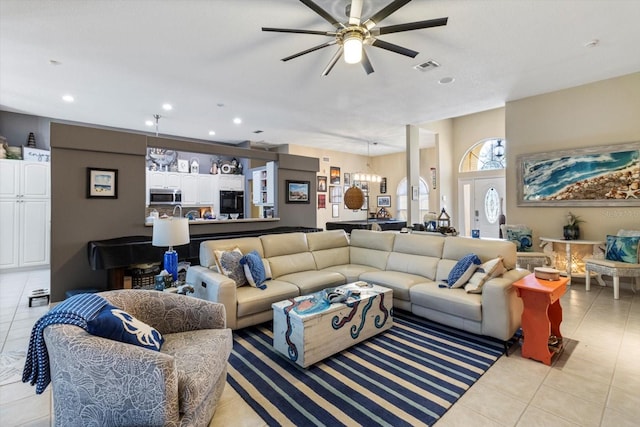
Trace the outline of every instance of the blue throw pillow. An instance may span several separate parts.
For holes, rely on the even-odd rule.
[[[517,252],[528,252],[532,251],[532,244],[533,242],[531,229],[525,228],[507,228],[507,240],[513,241],[517,247]]]
[[[152,350],[159,351],[164,341],[162,335],[155,329],[132,316],[126,312],[109,304],[102,308],[96,317],[87,322],[87,330],[90,334],[139,346]]]
[[[266,271],[263,262],[257,251],[253,250],[240,259],[240,263],[243,267],[246,278],[250,285],[264,290],[267,286],[263,283],[267,280]]]
[[[449,273],[447,281],[446,281],[449,288],[459,288],[466,284],[477,268],[481,263],[481,261],[477,255],[473,254],[468,254],[458,261]]]
[[[607,260],[631,263],[639,263],[638,250],[640,240],[640,236],[619,236],[607,235],[606,250],[605,256]]]

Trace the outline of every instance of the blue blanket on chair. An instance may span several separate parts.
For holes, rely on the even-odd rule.
[[[71,324],[87,329],[87,321],[93,319],[104,306],[108,304],[106,299],[96,294],[87,293],[76,295],[62,302],[39,319],[32,329],[27,355],[22,378],[22,382],[29,381],[31,385],[36,385],[36,394],[41,394],[51,382],[49,364],[49,359],[43,332],[47,326],[55,324]]]

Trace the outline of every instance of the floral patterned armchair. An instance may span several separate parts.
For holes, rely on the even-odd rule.
[[[80,327],[69,325],[52,325],[43,330],[49,356],[55,418],[55,425],[63,426],[110,425],[181,426],[207,426],[212,418],[226,381],[227,363],[232,346],[232,332],[226,326],[224,305],[186,296],[149,290],[120,290],[100,293],[108,302],[158,330],[165,340],[160,352],[91,335]]]

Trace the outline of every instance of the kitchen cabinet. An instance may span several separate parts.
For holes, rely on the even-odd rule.
[[[214,179],[214,188],[219,191],[244,191],[244,175],[218,174],[217,175],[213,175]]]
[[[267,163],[264,169],[256,170],[253,171],[253,204],[259,206],[273,206],[275,202],[275,162],[268,162]]]
[[[43,162],[33,162],[14,160],[0,160],[0,222],[3,228],[3,236],[0,240],[0,269],[37,266],[50,264],[50,164]]]
[[[213,204],[214,200],[214,178],[218,175],[181,173],[173,172],[147,171],[146,176],[146,205],[149,206],[149,188],[180,188],[182,195],[182,200],[181,204],[184,206],[209,206]],[[236,183],[231,183],[235,186],[239,185]]]

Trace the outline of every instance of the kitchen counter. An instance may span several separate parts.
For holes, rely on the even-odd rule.
[[[228,219],[224,220],[220,219],[214,219],[208,220],[204,219],[188,220],[189,225],[212,224],[235,223],[244,223],[267,222],[272,222],[279,221],[281,218],[246,218],[244,219]],[[153,227],[153,222],[145,222],[145,226],[149,227]]]

